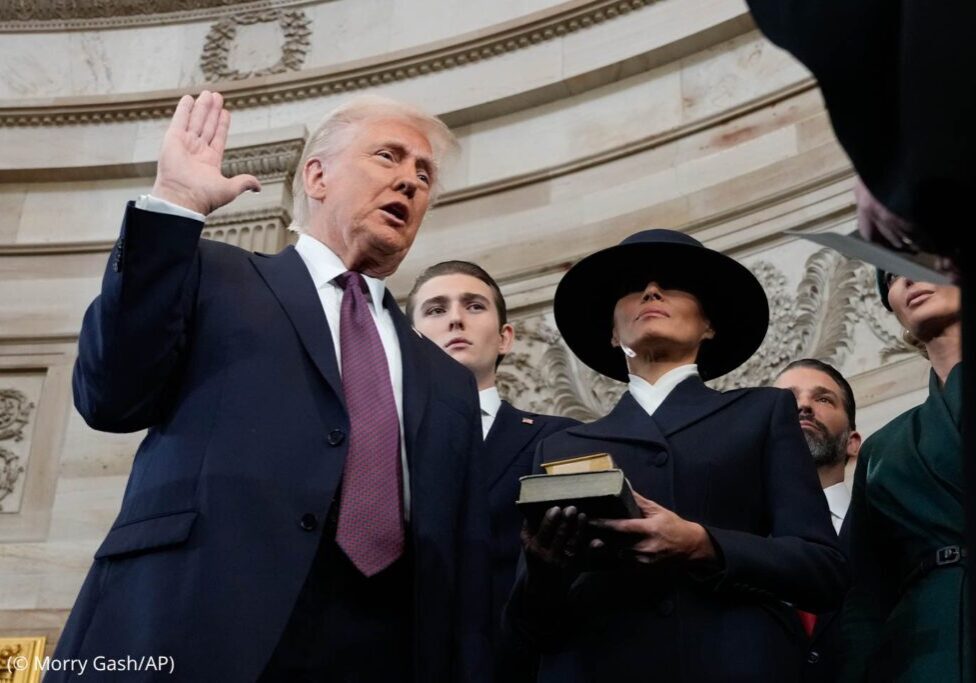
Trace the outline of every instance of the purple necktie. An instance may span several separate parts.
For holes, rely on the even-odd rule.
[[[398,415],[386,356],[364,292],[366,283],[360,273],[346,272],[334,279],[344,289],[340,319],[340,342],[343,389],[350,422],[349,446],[344,466],[336,541],[356,567],[366,576],[372,576],[392,564],[404,553],[403,493]]]

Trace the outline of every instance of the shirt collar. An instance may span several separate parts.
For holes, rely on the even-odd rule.
[[[653,384],[635,374],[629,374],[629,388],[632,393],[636,390],[637,393],[669,394],[679,383],[692,376],[698,376],[698,364],[686,364],[672,369],[664,374]]]
[[[310,235],[302,233],[294,247],[308,268],[317,291],[331,282],[339,275],[348,271],[340,258],[326,245]],[[385,289],[385,281],[363,274],[364,279],[369,290],[371,299],[377,312],[382,306]]]
[[[493,386],[479,391],[479,399],[481,410],[486,414],[492,417],[496,416],[501,404],[500,396],[497,387]]]
[[[653,415],[677,385],[691,376],[698,376],[697,364],[687,364],[673,369],[661,376],[656,383],[652,384],[634,374],[629,374],[629,391],[633,397],[648,415]]]
[[[851,500],[851,495],[849,490],[844,482],[840,482],[823,489],[824,494],[827,499],[829,509],[832,515],[841,519],[845,519]]]

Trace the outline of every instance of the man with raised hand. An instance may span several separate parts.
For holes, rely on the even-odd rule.
[[[439,162],[457,143],[442,122],[412,107],[377,97],[356,98],[329,114],[309,139],[294,177],[295,229],[302,233],[296,245],[270,257],[199,238],[206,215],[260,184],[252,176],[223,177],[220,169],[230,118],[218,93],[182,98],[164,139],[153,193],[129,205],[98,296],[85,314],[74,377],[75,407],[95,430],[122,432],[148,429],[134,462],[119,516],[99,550],[58,645],[57,658],[170,656],[181,681],[471,681],[488,676],[488,515],[481,468],[482,433],[476,386],[470,374],[413,331],[383,283],[407,254],[437,187]],[[162,674],[145,670],[125,680],[150,680]]]

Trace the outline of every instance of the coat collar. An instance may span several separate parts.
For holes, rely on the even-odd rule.
[[[346,409],[340,374],[336,360],[336,354],[330,329],[312,279],[304,262],[292,245],[275,255],[252,254],[250,258],[258,272],[275,295],[296,330],[301,341],[316,367],[327,382],[342,405]]]
[[[513,407],[506,401],[502,401],[492,426],[485,440],[485,450],[489,457],[487,467],[489,487],[493,487],[503,476],[525,447],[538,433],[543,423],[539,420],[527,423],[522,418],[527,415]]]
[[[720,392],[710,389],[697,377],[690,377],[676,386],[651,418],[629,393],[624,394],[614,408],[606,417],[591,423],[569,428],[568,433],[589,438],[616,441],[630,441],[644,443],[661,448],[667,448],[666,437],[684,429],[722,409],[745,395],[746,390]]]

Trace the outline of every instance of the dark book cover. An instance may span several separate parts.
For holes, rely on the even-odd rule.
[[[610,519],[641,518],[642,514],[634,499],[632,489],[623,472],[617,469],[560,474],[543,474],[520,477],[520,493],[516,504],[529,523],[536,528],[547,510],[555,506],[561,507],[574,506],[590,519],[605,518]]]

